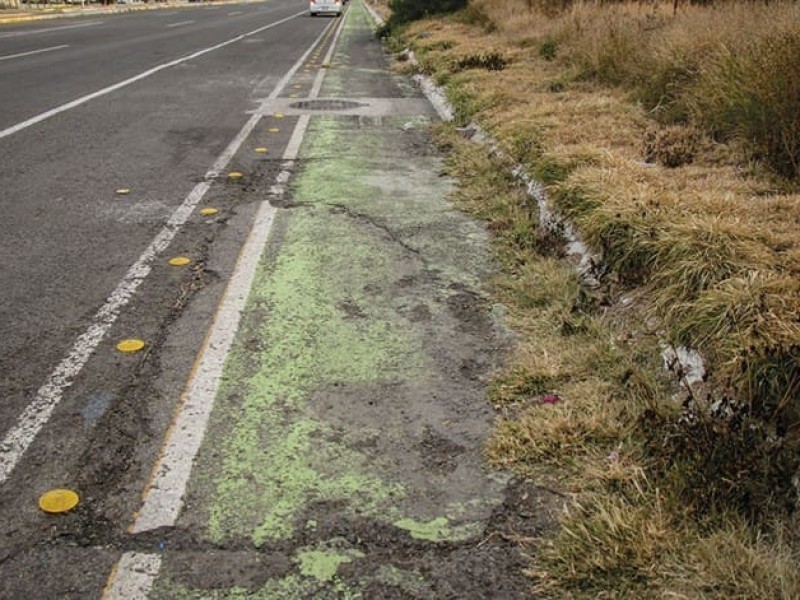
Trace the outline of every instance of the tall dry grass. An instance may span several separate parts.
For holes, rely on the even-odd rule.
[[[794,177],[800,174],[800,5],[794,2],[756,3],[726,2],[710,7],[686,6],[673,15],[671,3],[604,4],[576,2],[543,23],[541,8],[552,8],[552,3],[533,3],[540,10],[529,10],[528,0],[473,0],[473,10],[484,14],[503,36],[539,45],[555,59],[574,70],[575,77],[626,87],[661,122],[695,122],[717,138],[742,140],[757,159],[764,160],[782,175]]]
[[[732,2],[709,7],[688,6],[673,14],[671,4],[571,4],[562,10],[521,0],[472,0],[468,12],[410,27],[406,37],[426,70],[447,88],[460,125],[474,119],[493,133],[506,153],[547,184],[551,198],[610,267],[608,299],[588,303],[574,278],[555,274],[556,264],[530,202],[504,191],[510,183],[461,148],[457,158],[473,157],[454,171],[473,186],[467,205],[491,224],[511,273],[499,296],[512,306],[525,342],[511,369],[493,385],[492,398],[506,412],[487,451],[493,462],[529,475],[555,469],[582,502],[563,519],[564,529],[540,558],[542,578],[552,578],[558,591],[595,596],[623,583],[631,596],[799,598],[797,525],[790,525],[799,500],[794,480],[800,466],[800,205],[797,176],[796,121],[800,116],[799,8],[791,3]],[[650,359],[657,357],[657,340],[695,347],[707,357],[708,381],[690,390],[671,389]],[[540,394],[560,393],[564,404],[541,405]],[[620,315],[612,300],[621,295],[630,303]],[[777,520],[795,532],[782,541]],[[637,471],[649,482],[637,491]]]

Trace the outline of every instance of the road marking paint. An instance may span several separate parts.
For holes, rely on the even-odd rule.
[[[88,27],[101,24],[104,22],[102,21],[89,21],[83,23],[72,25],[55,27],[43,29],[22,31],[0,34],[0,39],[20,37],[24,36],[63,30],[67,30]]]
[[[67,48],[70,46],[65,44],[26,52],[3,56],[0,56],[0,61],[2,61],[34,55],[44,53],[61,49]]]
[[[130,600],[146,600],[160,568],[163,557],[159,554],[128,552],[123,555],[112,573],[110,580],[103,592],[103,598],[116,598]]]
[[[177,413],[166,435],[161,454],[154,467],[150,481],[144,493],[143,504],[129,531],[135,533],[165,526],[173,526],[178,517],[193,461],[202,440],[221,376],[225,358],[236,334],[240,317],[265,243],[270,231],[275,210],[266,199],[260,206],[251,230],[238,258],[232,275],[204,343],[198,355],[177,408]],[[320,35],[305,55],[300,58],[273,91],[264,104],[278,97],[312,49],[319,44],[330,25]],[[283,156],[296,156],[308,121],[300,119]],[[252,130],[267,111],[260,111],[249,120]],[[277,179],[288,181],[289,173],[281,173]]]
[[[46,492],[40,496],[38,503],[41,510],[48,513],[56,514],[68,512],[78,504],[80,499],[78,494],[72,490],[66,489],[54,489]]]
[[[175,525],[183,504],[183,499],[193,463],[202,441],[220,381],[226,357],[237,332],[238,326],[264,246],[269,236],[275,212],[268,199],[260,205],[253,225],[241,252],[210,329],[195,362],[175,417],[167,433],[163,447],[144,495],[142,507],[128,531],[134,533]],[[145,598],[157,578],[162,555],[130,553],[124,554],[110,576],[103,595],[104,600],[127,600],[131,598]],[[279,183],[288,182],[311,116],[301,115],[283,154],[284,168],[275,180]],[[298,61],[269,99],[274,99],[289,80],[289,76],[300,67],[302,61]],[[321,72],[313,88],[318,95],[322,83]],[[340,22],[332,44],[335,44],[345,19]],[[329,27],[317,39],[312,48],[316,47]],[[259,120],[257,113],[251,120]]]
[[[183,256],[176,256],[169,260],[169,264],[172,266],[180,267],[190,264],[191,260],[190,258]]]
[[[168,28],[173,28],[182,26],[195,23],[195,21],[193,20],[186,20],[188,21],[184,21],[165,25]]]
[[[152,263],[168,246],[207,192],[216,174],[224,170],[236,152],[261,119],[261,111],[257,111],[247,122],[214,163],[203,181],[197,184],[189,193],[183,202],[173,213],[164,227],[133,265],[93,318],[93,322],[85,332],[79,336],[68,354],[53,370],[30,404],[25,409],[14,425],[0,442],[0,485],[5,482],[42,428],[46,424],[62,397],[65,390],[73,384],[74,380],[118,317],[122,308],[128,304],[133,295],[152,269]],[[302,61],[298,61],[281,80],[265,102],[275,99],[295,74]],[[272,27],[296,17],[292,16],[232,39],[237,40]],[[218,48],[234,42],[230,40],[214,47]],[[211,50],[207,49],[194,55],[203,54]],[[307,53],[300,58],[305,60]]]
[[[243,14],[244,11],[234,11],[228,13],[228,16],[233,16],[241,14]]]
[[[127,339],[119,342],[116,347],[119,352],[126,353],[133,353],[138,352],[144,348],[145,344],[143,340],[137,339]]]
[[[219,212],[217,208],[207,207],[200,210],[200,214],[205,216],[209,216],[217,214]]]
[[[0,139],[4,138],[66,111],[70,110],[90,101],[108,94],[151,76],[163,70],[176,66],[232,44],[292,20],[307,13],[302,11],[285,18],[240,35],[218,44],[195,52],[184,57],[167,62],[152,68],[137,75],[69,102],[28,119],[9,128],[0,131]]]

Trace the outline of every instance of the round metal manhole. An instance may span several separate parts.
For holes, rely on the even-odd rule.
[[[361,103],[352,101],[331,99],[323,99],[319,100],[312,100],[300,101],[290,104],[290,107],[294,109],[307,110],[332,111],[354,109],[363,107],[368,105]]]

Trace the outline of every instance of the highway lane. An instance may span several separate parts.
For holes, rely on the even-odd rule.
[[[261,24],[286,18],[303,10],[304,5],[294,0],[271,0],[263,3],[239,5],[235,11],[230,6],[186,8],[175,10],[156,10],[133,13],[98,15],[86,18],[42,21],[22,26],[0,28],[0,58],[40,51],[51,47],[57,49],[0,61],[0,130],[88,93],[124,80],[150,68],[220,43],[257,28]]]
[[[138,287],[60,399],[50,417],[0,485],[0,598],[36,592],[37,597],[65,597],[56,590],[76,590],[75,597],[96,594],[116,556],[100,547],[114,542],[128,523],[189,370],[254,215],[253,195],[262,199],[281,163],[270,158],[281,155],[294,121],[269,115],[241,144],[226,168],[244,171],[243,181],[209,180],[206,172],[219,161],[254,111],[335,21],[297,16],[297,3],[280,0],[261,4],[180,10],[178,14],[103,15],[100,24],[40,33],[34,32],[82,22],[71,18],[0,30],[0,34],[33,32],[25,35],[0,37],[2,57],[53,45],[69,48],[0,61],[0,103],[3,128],[195,52],[215,46],[263,27],[259,32],[157,72],[15,132],[0,139],[0,434],[5,441],[54,369],[70,354],[80,336],[97,323],[98,313],[181,204],[206,180],[210,186],[201,204],[219,207],[218,217],[202,217],[192,212],[162,255],[155,257]],[[79,487],[84,497],[80,509],[56,523],[35,506],[39,493],[57,486]],[[92,551],[68,553],[46,545],[56,534],[92,544]],[[134,336],[146,340],[145,355],[125,356],[113,349],[119,339]],[[183,270],[168,266],[167,259],[178,254],[190,256],[193,265]],[[300,77],[281,93],[305,94]],[[269,146],[267,158],[253,153],[256,146]],[[56,573],[47,568],[53,559],[64,566]],[[167,29],[166,24],[196,21]]]

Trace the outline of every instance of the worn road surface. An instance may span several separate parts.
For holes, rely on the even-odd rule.
[[[89,86],[55,50],[26,56],[43,63],[7,71],[16,58],[0,62],[4,112],[0,124],[0,253],[0,316],[4,340],[0,360],[0,596],[6,598],[519,598],[531,595],[517,539],[537,534],[542,491],[487,468],[480,453],[494,417],[484,392],[509,343],[500,311],[482,291],[492,272],[486,231],[447,203],[450,187],[427,131],[436,113],[407,77],[391,73],[362,0],[353,0],[341,20],[296,16],[298,4],[279,1],[106,17],[101,24],[41,33],[43,29],[82,23],[74,18],[0,29],[0,56],[36,51],[4,42],[67,33],[42,45],[88,45],[100,53],[115,39],[153,51],[139,64],[121,49],[118,71],[101,60]],[[38,496],[52,488],[70,488],[81,494],[78,506],[66,514],[46,514],[37,507]],[[170,49],[158,49],[155,19],[198,28]],[[160,70],[50,116],[47,112],[155,68]],[[144,340],[143,351],[123,355],[114,346],[125,337]],[[44,86],[59,68],[64,60],[64,85]],[[190,262],[177,268],[167,262],[180,254]],[[194,54],[256,30],[219,48]],[[51,97],[33,98],[41,85]],[[88,33],[106,27],[100,41]]]

